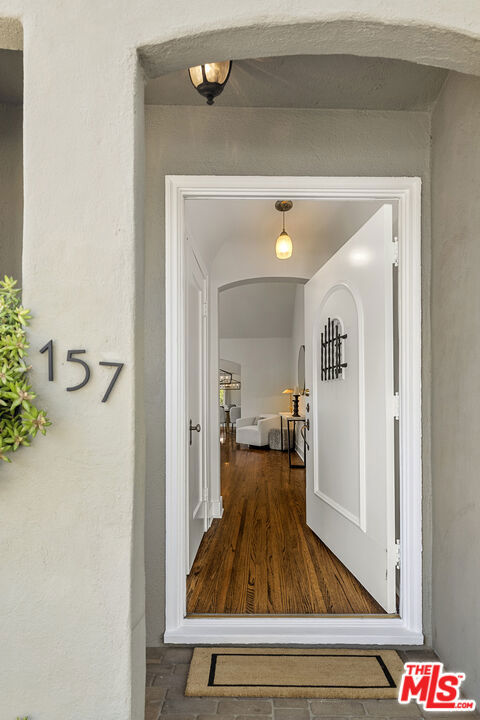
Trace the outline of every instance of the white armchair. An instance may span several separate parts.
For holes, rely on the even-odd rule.
[[[220,426],[226,427],[226,413],[224,408],[225,407],[219,406],[219,422]]]
[[[235,424],[235,428],[238,420],[240,419],[241,415],[241,407],[236,406],[232,406],[229,411],[230,421],[232,425],[232,428]]]
[[[255,417],[249,417],[239,418],[236,422],[236,443],[252,445],[258,447],[266,446],[269,442],[268,437],[270,429],[275,428],[280,428],[280,416],[273,414],[265,414]]]

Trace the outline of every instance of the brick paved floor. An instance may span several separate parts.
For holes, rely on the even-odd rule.
[[[147,649],[146,711],[144,720],[312,720],[317,717],[325,720],[343,718],[350,720],[368,720],[397,719],[410,720],[432,717],[436,720],[454,720],[460,716],[464,720],[478,720],[478,713],[425,713],[415,704],[401,706],[394,700],[339,700],[240,698],[197,698],[184,696],[185,685],[192,652],[191,647],[166,646]],[[403,660],[439,660],[431,650],[418,649],[399,652]]]

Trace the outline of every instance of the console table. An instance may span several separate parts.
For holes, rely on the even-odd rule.
[[[294,440],[296,439],[295,426],[296,421],[304,424],[306,420],[305,416],[294,416],[290,413],[280,413],[281,427],[281,450],[284,451],[283,434],[283,421],[285,420],[287,424],[287,444],[289,464],[290,468],[306,468],[306,441],[305,437],[303,438],[304,444],[304,464],[293,464],[291,456],[291,438],[290,433],[292,428]]]

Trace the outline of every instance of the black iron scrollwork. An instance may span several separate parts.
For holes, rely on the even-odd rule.
[[[328,321],[324,328],[324,330],[321,334],[321,380],[326,381],[343,377],[343,369],[347,367],[347,362],[344,362],[344,342],[347,337],[346,333],[342,334],[339,320],[328,318]]]

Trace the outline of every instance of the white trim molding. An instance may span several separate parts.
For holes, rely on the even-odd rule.
[[[164,641],[170,643],[346,644],[351,645],[422,644],[422,517],[421,404],[421,180],[415,177],[389,178],[356,177],[166,176],[166,373],[168,379],[166,397],[166,576],[166,627]],[[185,232],[184,209],[186,198],[228,198],[232,199],[265,198],[276,199],[280,196],[296,199],[379,200],[396,201],[398,206],[399,268],[399,419],[401,575],[400,610],[398,616],[356,616],[186,617],[186,464],[187,422],[185,387]]]

